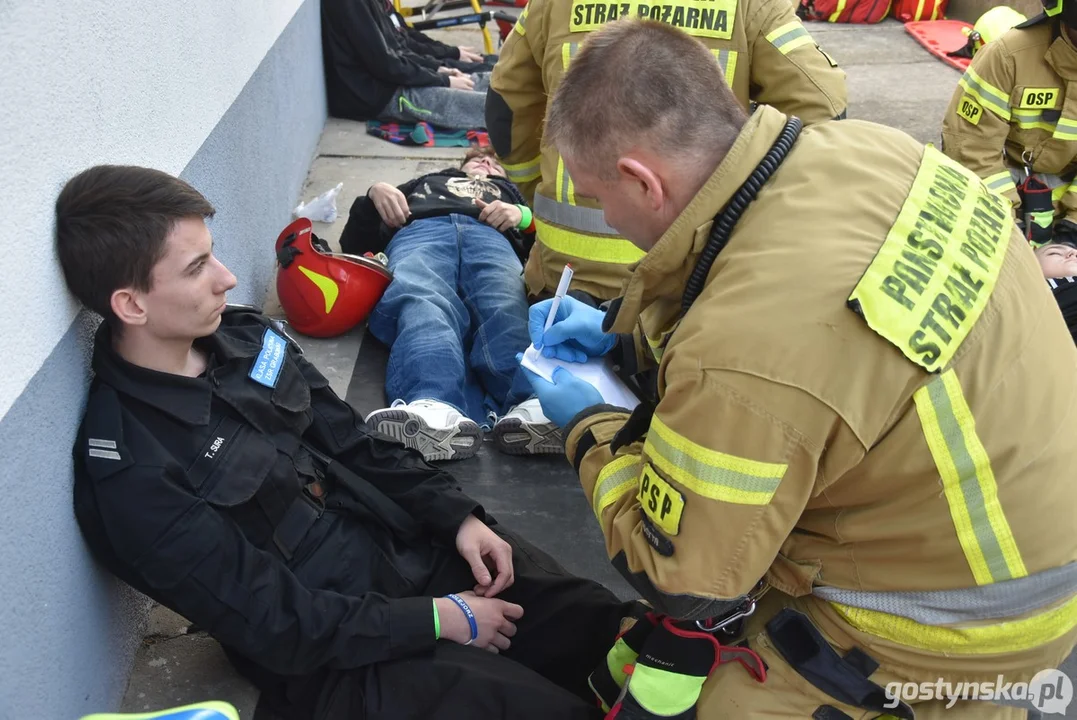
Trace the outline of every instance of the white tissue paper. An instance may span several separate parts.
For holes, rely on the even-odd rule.
[[[293,211],[296,218],[304,217],[316,222],[333,223],[337,217],[336,199],[343,187],[343,183],[338,183],[335,187],[323,193],[307,203],[300,203]]]

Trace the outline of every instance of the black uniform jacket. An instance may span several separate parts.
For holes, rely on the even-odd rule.
[[[407,45],[406,39],[392,27],[389,17],[380,4],[382,0],[323,0],[321,5],[323,56],[329,112],[334,117],[363,120],[376,118],[399,88],[432,86],[449,87],[449,75],[437,73],[437,67],[448,64],[434,57],[414,52]]]
[[[93,361],[95,377],[75,449],[75,512],[91,551],[121,579],[204,628],[230,650],[252,661],[275,677],[303,675],[320,669],[352,668],[432,649],[435,642],[431,597],[417,597],[441,561],[454,555],[455,532],[470,512],[485,520],[481,507],[458,491],[449,475],[425,463],[419,455],[366,429],[351,407],[339,399],[278,325],[254,311],[229,309],[216,333],[195,343],[211,358],[204,377],[190,378],[152,371],[126,363],[113,351],[108,328],[98,331]]]

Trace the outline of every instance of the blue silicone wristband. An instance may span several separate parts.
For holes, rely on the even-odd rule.
[[[460,597],[454,594],[449,594],[446,597],[458,605],[467,618],[470,628],[471,635],[469,641],[464,645],[469,645],[475,641],[478,637],[479,632],[476,619],[473,612],[467,603]]]

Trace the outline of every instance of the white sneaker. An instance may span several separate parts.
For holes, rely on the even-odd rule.
[[[376,410],[366,417],[365,422],[375,430],[388,436],[421,453],[427,461],[458,460],[474,456],[478,451],[482,441],[482,431],[478,424],[464,416],[448,404],[433,400],[422,399],[407,403],[397,398],[390,407]]]
[[[560,429],[543,414],[539,400],[535,398],[531,398],[513,407],[494,425],[493,436],[499,450],[510,455],[556,454],[565,451]]]

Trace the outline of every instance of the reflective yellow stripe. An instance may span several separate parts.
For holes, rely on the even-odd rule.
[[[577,52],[580,43],[562,43],[562,63],[564,72],[568,70],[571,60]]]
[[[522,36],[526,36],[526,30],[524,26],[524,21],[527,16],[530,7],[526,5],[524,9],[518,17],[513,30]]]
[[[737,51],[731,50],[721,50],[713,49],[712,52],[716,58],[721,69],[727,85],[731,90],[733,87],[738,55]]]
[[[625,455],[615,459],[604,466],[600,472],[592,494],[592,505],[596,518],[600,518],[602,512],[626,493],[630,492],[636,488],[637,480],[640,470],[640,457],[636,455]]]
[[[564,158],[559,155],[557,157],[557,179],[554,184],[555,185],[554,190],[555,195],[560,202],[565,202],[564,187]]]
[[[1052,189],[1052,202],[1056,203],[1060,202],[1062,198],[1067,192],[1071,192],[1071,185],[1061,185]]]
[[[644,450],[645,454],[668,476],[696,494],[711,499],[742,505],[766,505],[776,491],[787,468],[786,464],[759,462],[716,451],[695,443],[673,431],[656,414],[652,419]]]
[[[583,235],[548,223],[535,216],[535,222],[538,239],[542,244],[555,252],[585,260],[618,264],[629,264],[639,261],[646,254],[626,240],[614,237]]]
[[[1011,122],[1015,124],[1022,129],[1037,129],[1049,132],[1054,133],[1056,129],[1056,123],[1051,122],[1045,118],[1043,110],[1016,109],[1011,109]]]
[[[503,163],[502,164],[508,178],[515,183],[521,183],[531,181],[537,179],[541,176],[541,156],[538,156],[524,163],[513,164]]]
[[[555,183],[555,187],[556,199],[560,202],[575,205],[576,200],[574,190],[574,185],[570,176],[564,164],[563,158],[559,155],[558,158],[557,173]]]
[[[945,495],[961,546],[977,583],[983,585],[1024,576],[1028,574],[998,498],[996,482],[988,455],[977,435],[973,416],[966,402],[955,372],[951,369],[915,392],[914,399],[928,445],[942,480]]]
[[[984,185],[991,191],[998,194],[1003,195],[1010,192],[1016,192],[1016,186],[1009,171],[1004,171],[983,179]]]
[[[829,603],[845,620],[856,629],[901,645],[949,655],[982,655],[1017,652],[1038,647],[1058,639],[1077,626],[1077,596],[1058,607],[1028,618],[994,624],[965,627],[943,627],[924,625],[900,616],[833,603]]]
[[[829,16],[828,21],[832,23],[838,22],[840,17],[846,6],[846,0],[839,0],[835,12]]]
[[[1053,138],[1068,141],[1073,141],[1077,140],[1077,121],[1072,120],[1065,118],[1059,118],[1053,134]]]
[[[646,341],[651,350],[652,354],[656,361],[661,362],[661,359],[664,352],[664,343],[663,345],[664,336],[654,339],[649,336],[645,336]]]
[[[784,55],[802,46],[814,43],[813,39],[798,19],[779,27],[766,35],[766,40],[770,43]]]
[[[959,81],[959,86],[976,99],[982,105],[988,107],[1003,119],[1009,121],[1011,113],[1007,94],[983,80],[970,66]]]

